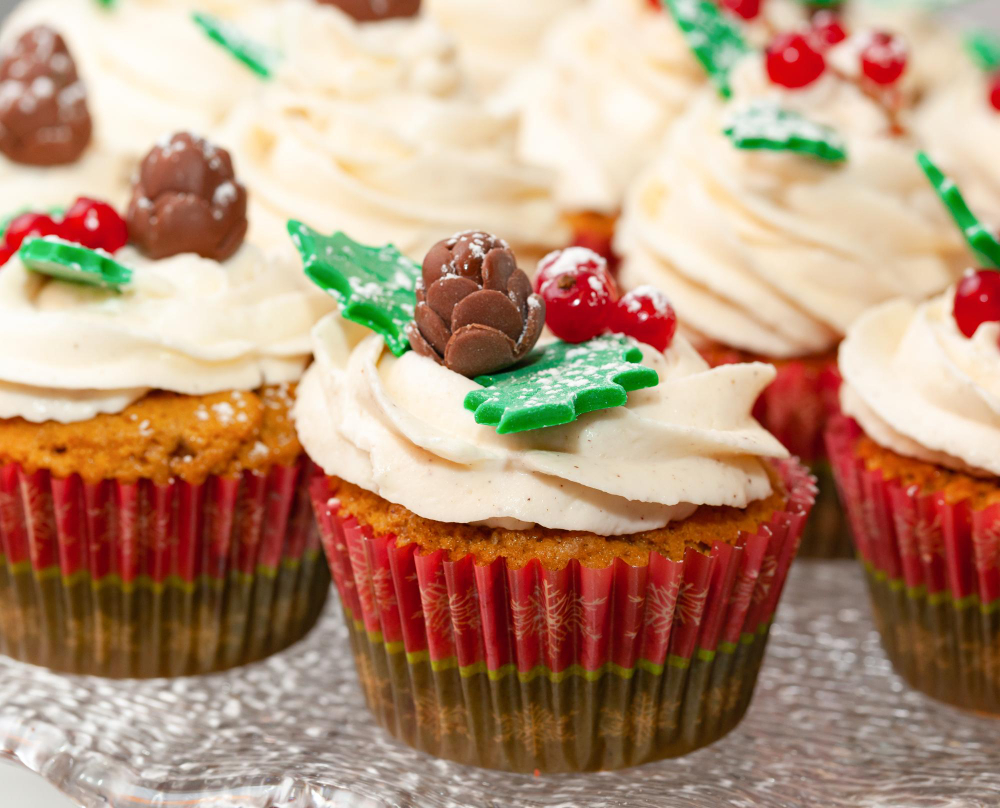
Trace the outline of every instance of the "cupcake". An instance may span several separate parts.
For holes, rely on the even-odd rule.
[[[626,289],[649,283],[667,291],[685,330],[711,364],[756,359],[775,362],[779,375],[757,405],[758,418],[794,453],[810,464],[830,497],[820,503],[804,544],[803,555],[842,556],[851,553],[849,538],[832,490],[822,437],[823,423],[836,406],[836,347],[849,325],[869,307],[900,296],[918,300],[945,289],[965,267],[968,255],[914,161],[915,142],[910,132],[912,99],[905,87],[906,59],[894,44],[862,31],[824,49],[814,35],[784,34],[764,57],[752,53],[736,65],[727,77],[733,97],[727,102],[708,89],[675,126],[656,159],[629,191],[617,245],[624,257],[619,280]]]
[[[517,71],[535,56],[546,31],[570,11],[584,5],[585,0],[545,0],[539,3],[528,0],[513,0],[500,4],[487,0],[427,0],[427,10],[443,29],[457,41],[463,67],[478,90],[487,93],[499,92]]]
[[[221,138],[232,149],[251,191],[251,241],[290,252],[285,223],[295,217],[322,231],[340,227],[371,243],[392,242],[408,255],[419,257],[445,234],[483,222],[511,234],[512,241],[535,259],[565,242],[550,193],[551,178],[546,171],[521,163],[514,154],[515,122],[513,115],[491,111],[464,83],[450,39],[414,4],[408,15],[384,19],[355,18],[353,6],[290,1],[278,19],[283,58],[261,94],[234,112]]]
[[[57,26],[75,58],[93,122],[93,147],[119,162],[117,195],[79,186],[75,189],[123,204],[129,199],[129,172],[155,140],[176,131],[187,130],[216,135],[216,129],[238,100],[254,93],[261,82],[257,76],[210,39],[192,18],[193,10],[216,14],[238,25],[249,25],[262,11],[278,3],[246,0],[237,14],[233,1],[221,0],[202,2],[164,2],[160,0],[131,0],[107,4],[91,0],[29,0],[19,5],[5,22],[0,40],[9,43],[34,25]],[[264,19],[250,30],[267,26]]]
[[[340,296],[344,313],[381,331],[370,335],[332,314],[312,331],[316,361],[304,375],[293,414],[301,442],[325,474],[315,477],[312,496],[368,705],[382,726],[399,739],[433,755],[479,766],[525,772],[609,770],[685,753],[714,741],[736,725],[750,701],[774,609],[815,493],[813,480],[751,416],[753,402],[775,374],[767,364],[730,365],[712,369],[681,336],[662,351],[624,336],[581,324],[575,342],[538,340],[543,319],[563,332],[586,307],[567,296],[611,283],[604,267],[571,251],[542,263],[542,294],[535,294],[506,242],[483,232],[461,233],[432,247],[420,267],[383,249],[298,232],[308,274]],[[645,322],[637,311],[629,329],[639,332]]]
[[[295,267],[275,263],[246,242],[246,193],[226,152],[184,132],[155,146],[141,164],[126,218],[95,202],[78,230],[69,216],[58,223],[58,235],[27,239],[0,272],[0,415],[0,524],[4,546],[0,577],[0,651],[18,659],[65,672],[133,677],[207,673],[258,659],[299,639],[316,622],[330,582],[310,516],[306,481],[309,467],[289,419],[297,382],[310,357],[308,330],[330,307],[306,287]]]
[[[967,272],[958,284],[928,302],[891,301],[867,313],[852,326],[840,349],[839,364],[844,380],[841,396],[842,414],[831,421],[826,434],[831,460],[867,575],[876,621],[886,652],[898,673],[919,690],[958,707],[1000,714],[1000,670],[995,662],[998,639],[1000,497],[1000,245],[991,237],[992,268]]]

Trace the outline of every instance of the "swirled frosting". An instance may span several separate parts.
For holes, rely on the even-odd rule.
[[[438,240],[456,231],[480,227],[502,234],[522,256],[529,256],[565,242],[551,194],[549,173],[519,162],[514,153],[515,123],[513,116],[494,112],[463,87],[452,44],[428,18],[417,18],[360,24],[331,6],[291,4],[281,20],[284,42],[295,43],[294,53],[261,95],[236,113],[220,137],[232,153],[251,194],[251,242],[290,249],[285,223],[293,217],[323,231],[342,230],[367,243],[392,243],[418,260]]]
[[[499,3],[494,0],[425,0],[425,6],[432,17],[458,42],[464,71],[468,73],[478,88],[485,92],[492,92],[498,89],[535,54],[545,33],[551,25],[567,12],[582,5],[586,0],[509,0]]]
[[[785,456],[785,450],[749,414],[758,395],[774,377],[774,368],[764,364],[729,365],[711,370],[686,341],[678,338],[665,355],[643,345],[644,362],[658,371],[660,385],[629,394],[628,406],[589,414],[568,425],[510,435],[498,435],[492,427],[478,425],[462,403],[476,383],[411,351],[397,359],[385,350],[381,336],[364,334],[334,314],[318,323],[312,334],[316,361],[303,378],[293,414],[301,442],[312,459],[325,470],[429,519],[518,529],[537,524],[547,528],[588,531],[603,535],[620,535],[661,527],[673,520],[687,518],[699,504],[741,506],[768,496],[772,489],[762,458]]]
[[[0,418],[20,416],[32,421],[78,422],[105,412],[118,412],[153,388],[194,395],[233,390],[245,390],[298,379],[310,358],[309,328],[332,307],[327,298],[314,292],[294,265],[270,262],[255,248],[245,244],[232,258],[222,264],[188,253],[153,262],[127,246],[115,255],[116,260],[133,269],[133,281],[119,293],[51,279],[28,271],[15,255],[0,271]]]
[[[1000,140],[1000,112],[990,104],[989,77],[970,67],[963,77],[932,95],[919,111],[916,123],[918,133],[934,158],[957,183],[975,210],[994,224],[1000,223],[1000,166],[995,158],[994,147]]]
[[[854,417],[874,441],[898,453],[986,477],[1000,474],[1000,323],[984,323],[970,340],[959,331],[952,315],[954,289],[946,293],[920,305],[904,300],[890,302],[867,313],[851,328],[840,349],[839,363],[845,382],[841,395],[843,411]]]
[[[676,125],[657,160],[631,187],[617,244],[625,257],[621,278],[628,289],[646,283],[665,290],[694,336],[772,357],[800,356],[829,350],[863,310],[901,295],[919,299],[944,289],[966,264],[963,245],[914,159],[915,146],[912,138],[890,134],[890,123],[883,110],[853,84],[828,74],[807,89],[785,92],[767,82],[760,58],[748,58],[733,75],[734,102],[725,105],[709,89]],[[768,98],[813,120],[834,127],[847,142],[848,160],[832,165],[797,153],[737,149],[722,132],[736,110],[746,103]]]

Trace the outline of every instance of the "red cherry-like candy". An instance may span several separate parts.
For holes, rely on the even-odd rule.
[[[761,0],[721,0],[721,5],[731,12],[745,20],[749,20],[753,19],[759,15],[761,8]]]
[[[28,212],[16,216],[10,223],[5,234],[4,245],[13,251],[17,251],[27,237],[40,237],[52,235],[62,235],[60,225],[53,220],[51,216],[41,213],[34,213]]]
[[[546,304],[546,323],[555,335],[566,342],[579,343],[597,336],[606,330],[609,316],[614,307],[617,297],[613,282],[607,272],[593,267],[590,261],[580,264],[572,260],[572,254],[579,251],[588,252],[579,248],[570,248],[562,252],[562,256],[538,272],[541,279],[539,291]],[[604,265],[603,259],[591,253],[598,261],[597,267]]]
[[[589,248],[580,246],[574,246],[554,251],[545,256],[538,264],[534,281],[534,291],[540,293],[544,284],[561,274],[569,272],[588,271],[599,274],[608,288],[613,300],[618,300],[619,292],[609,269],[607,260],[599,253]]]
[[[962,334],[968,338],[972,337],[982,323],[1000,321],[1000,271],[983,269],[976,271],[969,271],[961,279],[956,289],[953,312],[956,323]]]
[[[862,50],[860,55],[862,71],[867,78],[878,85],[891,85],[900,79],[906,69],[908,56],[905,42],[901,37],[884,32],[873,32],[869,41]]]
[[[662,352],[671,345],[677,328],[677,318],[674,310],[666,296],[659,290],[649,286],[642,286],[628,293],[620,299],[611,314],[609,324],[611,330],[634,338],[639,341],[650,345]]]
[[[126,245],[128,239],[128,233],[126,221],[107,203],[84,197],[79,197],[65,214],[61,229],[64,238],[92,249],[102,249],[112,254]]]
[[[847,33],[839,16],[830,10],[822,10],[814,15],[811,22],[811,38],[816,47],[824,50],[843,41],[847,38]]]
[[[989,99],[992,106],[995,110],[1000,111],[1000,74],[996,74],[991,78],[989,89]]]
[[[15,250],[5,244],[0,247],[0,266],[5,265],[14,254]]]
[[[826,66],[824,57],[810,42],[804,34],[792,32],[781,34],[775,38],[766,51],[766,67],[768,75],[772,82],[781,86],[792,89],[802,88],[814,82],[824,73]]]

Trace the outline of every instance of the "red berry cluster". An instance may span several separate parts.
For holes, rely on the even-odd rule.
[[[591,339],[607,331],[628,335],[664,352],[672,342],[677,325],[675,312],[664,295],[651,287],[643,287],[620,296],[605,259],[591,250],[580,247],[571,247],[547,255],[539,265],[534,286],[546,303],[546,324],[556,336],[567,342],[578,343]]]
[[[991,105],[995,110],[1000,111],[1000,73],[996,73],[991,78],[989,84],[989,100]]]
[[[1000,321],[1000,271],[989,269],[982,269],[977,271],[971,270],[964,275],[956,289],[953,312],[954,319],[961,333],[968,338],[972,337],[983,323]]]
[[[767,48],[765,54],[767,74],[773,83],[792,89],[803,88],[818,80],[827,69],[825,53],[829,48],[842,42],[847,38],[847,33],[839,17],[833,11],[821,11],[813,16],[809,29],[803,32],[788,32],[778,35]],[[881,31],[876,31],[869,34],[859,53],[861,72],[868,81],[883,87],[895,84],[904,73],[908,58],[906,46],[901,37]]]
[[[762,0],[721,0],[722,7],[739,17],[745,20],[750,20],[756,18],[760,13],[762,4]]]
[[[107,203],[80,196],[60,219],[45,213],[26,212],[15,217],[10,223],[0,245],[0,265],[4,265],[28,237],[54,236],[93,249],[100,249],[112,254],[124,246],[128,240],[127,225],[123,218]]]

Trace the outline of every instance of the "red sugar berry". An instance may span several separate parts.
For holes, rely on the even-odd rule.
[[[990,82],[989,89],[989,99],[992,106],[995,110],[1000,111],[1000,73],[993,76]]]
[[[769,77],[775,84],[792,89],[802,88],[814,82],[824,73],[826,66],[824,57],[802,33],[782,33],[774,39],[766,51],[766,66]]]
[[[3,244],[0,248],[0,267],[7,263],[14,253],[15,251],[11,248]]]
[[[556,336],[567,342],[574,343],[584,342],[600,334],[606,329],[609,316],[617,299],[617,291],[603,258],[589,250],[576,247],[551,253],[540,263],[536,279],[536,289],[546,302],[546,323]]]
[[[102,249],[113,254],[128,242],[128,232],[126,222],[111,206],[104,202],[80,196],[73,204],[66,213],[61,226],[62,235],[67,239],[92,249]]]
[[[962,334],[968,338],[972,337],[982,323],[1000,321],[1000,271],[982,269],[967,272],[960,281],[956,289],[953,313],[957,325]]]
[[[810,37],[814,45],[821,50],[825,50],[847,39],[847,33],[839,16],[831,10],[822,10],[812,17]]]
[[[878,31],[872,33],[868,42],[862,50],[860,56],[862,71],[869,80],[880,85],[891,85],[900,79],[906,69],[908,54],[904,40],[899,36],[885,32]]]
[[[642,286],[626,294],[620,299],[610,315],[609,326],[612,331],[625,334],[652,346],[661,352],[666,350],[672,343],[677,327],[677,318],[674,310],[666,296],[659,290],[649,286]]]
[[[755,18],[759,15],[761,8],[762,0],[721,0],[721,5],[734,14],[746,20],[750,20]]]
[[[4,245],[15,252],[27,237],[41,237],[51,235],[61,235],[61,227],[48,214],[27,212],[16,216],[10,223],[5,234]]]

